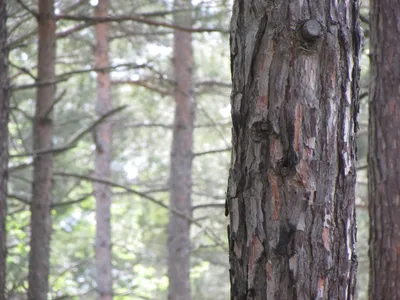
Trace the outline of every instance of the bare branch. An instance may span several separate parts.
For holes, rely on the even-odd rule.
[[[215,242],[222,247],[224,247],[224,242],[210,229],[203,226],[199,222],[188,216],[184,213],[163,203],[163,202],[152,197],[142,192],[136,190],[124,185],[114,182],[110,180],[90,176],[64,172],[54,172],[53,176],[70,177],[77,178],[88,181],[92,182],[96,182],[112,186],[113,187],[120,188],[149,201],[159,206],[164,208],[177,215],[185,219],[194,224],[200,228]]]
[[[193,153],[193,157],[196,157],[205,155],[218,153],[230,151],[232,150],[231,146],[230,148],[220,149],[208,151],[196,153]]]
[[[173,93],[172,92],[166,89],[162,89],[149,83],[147,80],[114,80],[113,79],[112,84],[117,85],[125,84],[130,85],[134,85],[144,87],[149,90],[160,94],[163,96],[170,95]]]
[[[57,32],[56,35],[57,38],[65,38],[74,33],[81,30],[91,26],[94,24],[90,22],[86,22],[74,26],[70,28],[63,31]]]
[[[221,208],[225,208],[225,201],[217,201],[219,202],[204,203],[197,205],[193,206],[192,209],[193,211],[197,209],[206,208],[210,208],[214,207]]]
[[[37,82],[30,84],[21,85],[17,86],[13,86],[12,89],[13,91],[18,90],[26,89],[43,86],[56,84],[60,82],[66,81],[73,75],[81,74],[85,73],[94,72],[105,72],[114,70],[120,68],[135,69],[144,68],[148,65],[144,64],[139,65],[131,63],[122,63],[124,64],[119,64],[115,65],[105,68],[90,68],[80,69],[68,72],[67,72],[57,75],[57,79],[53,81],[49,81]]]
[[[21,71],[25,74],[26,74],[34,80],[38,79],[34,76],[26,67],[21,67],[15,64],[10,60],[9,59],[9,64],[15,68]]]
[[[106,114],[101,116],[95,121],[87,127],[80,130],[70,137],[66,143],[62,146],[54,147],[50,149],[44,149],[26,153],[12,155],[8,156],[11,158],[16,157],[21,157],[32,156],[40,154],[51,153],[58,153],[63,152],[72,148],[76,146],[77,142],[84,136],[109,117],[119,112],[128,106],[121,106],[117,108],[112,110]]]
[[[66,206],[74,204],[80,203],[86,200],[90,197],[93,196],[93,193],[89,193],[82,196],[77,199],[63,202],[53,203],[52,206],[53,208],[56,207]]]
[[[130,21],[142,23],[153,26],[159,26],[173,29],[195,33],[198,32],[219,32],[228,33],[229,31],[225,29],[217,28],[191,28],[180,26],[165,22],[158,21],[147,18],[140,15],[125,15],[102,17],[92,17],[80,15],[74,15],[60,14],[56,17],[58,21],[59,19],[74,21],[81,21],[97,23],[114,22],[119,22]]]
[[[18,3],[27,11],[31,14],[37,19],[39,15],[38,12],[35,11],[29,8],[29,6],[28,6],[21,0],[17,0]]]

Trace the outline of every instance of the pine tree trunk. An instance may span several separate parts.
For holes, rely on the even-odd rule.
[[[94,183],[94,191],[96,199],[96,280],[97,284],[98,300],[111,300],[113,297],[112,280],[112,257],[111,234],[111,190],[109,185]],[[112,125],[110,121],[106,121],[97,127],[95,135],[96,135],[95,174],[97,178],[110,179],[111,173],[112,145]],[[97,72],[97,94],[96,111],[99,116],[106,114],[112,109],[111,82],[109,71]],[[108,68],[110,65],[108,53],[109,51],[109,23],[100,23],[96,25],[96,37],[97,43],[95,51],[95,68]],[[95,10],[95,17],[106,17],[108,14],[109,4],[109,0],[99,0]]]
[[[400,162],[399,158],[400,140],[400,89],[400,71],[399,67],[400,57],[400,35],[399,24],[400,2],[387,0],[375,1],[370,0],[370,45],[371,77],[369,111],[370,115],[369,132],[369,147],[368,166],[369,190],[370,240],[370,300],[400,299]]]
[[[358,94],[360,34],[358,19],[358,0],[336,2],[328,1],[243,1],[235,0],[231,25],[231,48],[233,88],[231,101],[233,125],[233,149],[227,196],[227,213],[231,216],[228,230],[230,254],[231,299],[277,300],[342,299],[354,299],[356,267],[355,242],[356,237],[355,216],[355,138]]]
[[[6,19],[6,0],[0,0],[0,300],[6,300],[6,293],[5,289],[6,277],[6,226],[7,202],[7,181],[8,175],[7,171],[8,165],[8,122],[9,100],[8,62],[7,36]]]
[[[185,213],[189,217],[192,213],[191,193],[192,183],[193,135],[195,110],[193,99],[193,60],[192,37],[192,33],[174,30],[173,63],[175,75],[175,115],[171,156],[170,179],[170,207]],[[190,256],[191,252],[190,245],[190,221],[170,212],[168,228],[168,275],[169,279],[168,300],[190,300]],[[192,23],[190,1],[179,0],[175,0],[174,7],[184,11],[175,15],[175,23],[181,26],[191,27]]]
[[[28,297],[29,300],[47,300],[47,296],[49,288],[48,281],[49,272],[50,244],[52,225],[51,209],[52,199],[53,163],[52,153],[35,154],[33,165],[33,176],[31,214],[31,231],[28,282],[29,280]],[[38,66],[38,82],[44,83],[37,88],[37,94],[36,105],[33,128],[33,149],[36,150],[48,149],[52,147],[53,127],[53,117],[52,108],[54,101],[56,88],[55,83],[56,27],[56,22],[54,12],[54,4],[53,0],[39,0],[39,15],[38,19],[39,27]]]

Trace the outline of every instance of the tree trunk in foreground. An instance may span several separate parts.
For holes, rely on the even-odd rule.
[[[7,183],[8,175],[7,171],[8,165],[8,122],[9,100],[8,62],[7,36],[6,19],[6,0],[0,0],[0,300],[6,300],[6,293],[5,289],[6,277],[6,226],[7,204]]]
[[[235,0],[231,25],[231,48],[233,88],[231,101],[233,125],[233,150],[227,197],[227,212],[230,216],[230,224],[228,228],[230,256],[231,299],[250,299],[265,300],[354,299],[356,270],[357,266],[355,250],[356,229],[355,224],[355,138],[358,95],[360,32],[358,21],[358,1],[352,0],[338,3],[330,1],[243,1]]]
[[[387,0],[375,1],[370,0],[370,21],[371,43],[370,47],[371,71],[371,78],[369,111],[370,115],[369,132],[369,145],[368,166],[369,190],[370,240],[370,280],[369,291],[371,300],[390,299],[400,299],[400,162],[399,158],[400,140],[400,95],[399,91],[400,81],[400,35],[399,24],[400,2]]]
[[[192,72],[193,68],[193,60],[192,37],[192,33],[174,30],[173,62],[176,82],[175,91],[175,117],[174,122],[170,172],[170,206],[175,209],[184,213],[188,216],[191,216],[192,205],[191,200],[192,178],[193,138],[194,121],[193,78]],[[169,279],[168,300],[191,300],[190,287],[190,221],[170,212],[168,228],[168,275]],[[189,1],[179,0],[175,0],[174,5],[176,9],[183,9],[182,13],[176,13],[175,18],[175,23],[181,26],[192,27],[191,6]]]
[[[52,153],[35,154],[33,165],[33,176],[31,210],[31,232],[29,262],[29,272],[28,279],[29,283],[28,294],[28,300],[47,300],[47,296],[49,288],[48,281],[49,272],[50,244],[52,225],[51,209],[52,199],[53,162]],[[38,82],[42,82],[51,83],[42,85],[37,88],[37,94],[36,105],[33,128],[33,150],[48,149],[52,147],[53,128],[52,111],[55,95],[55,84],[50,82],[55,82],[56,28],[56,22],[54,12],[54,4],[53,0],[39,0],[39,18],[38,16],[39,30],[38,63]]]
[[[94,183],[94,190],[96,201],[96,268],[97,300],[111,300],[113,297],[112,280],[112,257],[111,234],[111,190],[109,185],[98,183]],[[112,140],[112,123],[107,120],[96,128],[95,174],[97,178],[110,179],[111,173],[111,166],[112,152],[111,148]],[[99,116],[106,114],[112,109],[111,82],[110,75],[108,71],[97,72],[97,94],[96,111]],[[96,37],[97,43],[95,51],[95,68],[108,68],[110,65],[108,53],[109,51],[109,23],[100,23],[96,25]],[[109,0],[99,0],[95,10],[95,17],[106,17],[108,14]]]

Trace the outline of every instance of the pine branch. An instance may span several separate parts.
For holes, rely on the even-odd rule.
[[[92,131],[92,130],[106,119],[115,114],[121,111],[128,106],[121,106],[115,109],[114,109],[100,117],[87,127],[80,130],[70,137],[64,145],[47,149],[38,150],[26,153],[12,155],[8,156],[11,158],[18,157],[24,157],[37,155],[41,154],[52,153],[58,153],[63,152],[75,147],[78,141],[83,138],[86,134]]]
[[[196,28],[192,28],[180,26],[165,22],[158,21],[147,18],[140,15],[125,15],[102,17],[92,17],[80,15],[74,15],[60,14],[55,17],[59,20],[81,21],[88,22],[96,23],[115,22],[121,22],[130,21],[137,22],[153,26],[157,26],[195,33],[204,32],[217,32],[228,33],[229,31],[225,29],[217,28],[202,28],[204,27]]]

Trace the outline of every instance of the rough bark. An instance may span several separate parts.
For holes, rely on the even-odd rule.
[[[31,228],[28,282],[29,280],[28,297],[29,300],[47,300],[47,296],[49,288],[48,281],[49,271],[50,243],[52,226],[51,207],[52,199],[53,159],[51,153],[35,154],[33,165],[33,176],[31,208]],[[40,0],[38,20],[39,32],[38,59],[38,82],[55,82],[56,29],[56,24],[54,12],[54,4],[53,0]],[[52,147],[53,128],[52,111],[55,95],[55,84],[40,85],[37,89],[37,95],[34,120],[33,121],[33,150],[48,149]]]
[[[8,122],[9,100],[8,60],[7,38],[6,17],[6,0],[0,0],[0,300],[6,300],[6,293],[5,289],[6,277],[6,226],[7,202],[7,181],[8,175],[7,171],[8,165]]]
[[[369,151],[368,160],[370,235],[370,283],[369,287],[370,299],[376,300],[383,299],[400,299],[400,163],[399,157],[400,141],[400,95],[399,91],[400,79],[400,29],[398,25],[399,21],[400,3],[386,0],[376,1],[370,0],[370,46],[371,78],[369,111],[370,115],[369,132]]]
[[[175,99],[175,113],[173,129],[173,137],[171,155],[170,178],[170,207],[191,216],[192,212],[191,193],[192,183],[193,134],[194,124],[195,108],[193,98],[193,62],[192,33],[176,30],[174,32],[173,55],[173,64],[176,84],[174,93]],[[168,276],[169,280],[168,297],[169,300],[191,300],[190,289],[190,222],[174,213],[170,212],[168,228]],[[183,26],[191,27],[192,22],[190,1],[179,0],[175,0],[174,4],[176,8],[184,11],[175,15],[175,24]]]
[[[113,297],[112,280],[112,257],[111,234],[111,204],[112,198],[110,186],[99,183],[94,183],[94,190],[96,201],[96,269],[97,299],[102,300],[111,300]],[[112,143],[112,125],[110,121],[106,120],[97,127],[95,134],[96,139],[95,168],[95,173],[96,177],[108,180],[111,175]],[[100,23],[95,26],[96,35],[95,62],[95,67],[101,69],[107,70],[110,66],[109,55],[109,23]],[[108,71],[97,72],[97,94],[96,111],[99,116],[103,115],[112,110],[111,82],[110,75]],[[99,0],[95,10],[95,17],[103,17],[107,16],[109,7],[109,0]]]
[[[228,229],[230,256],[231,299],[294,299],[298,300],[321,299],[354,299],[356,270],[357,266],[355,250],[355,136],[358,107],[358,92],[360,33],[358,21],[358,1],[299,1],[279,0],[251,1],[235,0],[231,25],[231,56],[233,87],[231,99],[233,127],[233,149],[227,196],[227,214],[231,215]]]

